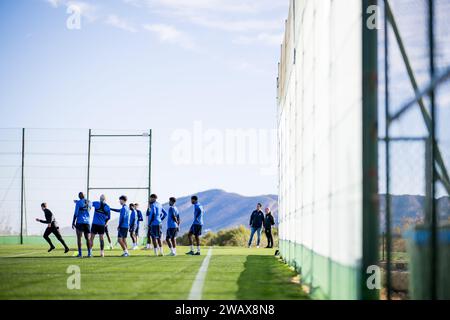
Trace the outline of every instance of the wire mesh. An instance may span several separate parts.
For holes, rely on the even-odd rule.
[[[440,298],[449,299],[450,278],[446,275],[449,265],[449,189],[445,182],[449,167],[450,152],[448,140],[450,136],[448,124],[450,119],[450,81],[440,84],[423,98],[417,100],[415,104],[391,122],[385,118],[385,109],[390,117],[403,109],[404,105],[425,88],[429,88],[432,81],[450,67],[450,26],[447,14],[450,8],[450,2],[445,0],[430,1],[414,0],[403,1],[383,1],[389,4],[382,19],[388,19],[388,40],[381,33],[379,49],[382,53],[386,47],[389,54],[379,61],[380,79],[380,99],[379,114],[380,132],[386,132],[387,136],[382,138],[379,145],[380,200],[381,259],[381,264],[385,269],[383,298],[414,298],[419,299]],[[388,88],[384,85],[386,80],[384,70],[388,71]]]
[[[133,202],[147,203],[149,190],[150,160],[149,131],[115,131],[91,130],[91,143],[89,148],[89,130],[83,129],[25,129],[23,144],[24,150],[23,156],[24,164],[23,187],[23,235],[37,235],[42,233],[43,225],[34,221],[36,217],[43,217],[39,204],[46,202],[55,215],[63,233],[72,234],[70,227],[74,208],[74,201],[81,190],[86,194],[89,185],[90,200],[97,200],[101,194],[105,194],[112,207],[118,207],[118,197],[124,193]],[[1,129],[0,150],[1,163],[0,170],[0,196],[2,200],[0,207],[0,235],[19,235],[21,230],[22,166],[22,129]],[[90,173],[88,182],[88,166]],[[101,137],[95,135],[106,135]]]
[[[362,256],[362,171],[354,168],[362,168],[362,106],[361,1],[312,1],[292,1],[286,25],[286,31],[281,54],[278,95],[280,160],[279,164],[280,246],[283,258],[301,272],[303,283],[317,289],[315,295],[332,298],[358,298],[358,281],[360,264]]]
[[[0,129],[0,235],[20,235],[21,218],[20,214],[21,208],[21,173],[22,133],[22,129]]]

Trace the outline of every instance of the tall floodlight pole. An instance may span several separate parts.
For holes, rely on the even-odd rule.
[[[22,143],[21,164],[21,209],[20,238],[20,244],[23,244],[23,234],[24,214],[24,166],[24,162],[25,152],[24,154],[25,148],[25,128],[22,128]]]

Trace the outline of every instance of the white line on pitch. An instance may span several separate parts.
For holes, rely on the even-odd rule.
[[[35,251],[33,252],[29,252],[21,254],[10,256],[0,256],[0,258],[12,258],[22,256],[29,255],[41,252],[39,251]]]
[[[205,280],[208,268],[212,253],[212,248],[209,248],[209,249],[206,256],[203,261],[201,266],[197,274],[190,291],[188,298],[188,300],[201,300],[202,298],[202,293]]]

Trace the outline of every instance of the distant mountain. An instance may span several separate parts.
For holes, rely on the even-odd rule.
[[[255,209],[257,203],[261,202],[264,207],[269,206],[276,218],[278,214],[277,195],[264,195],[248,197],[218,189],[204,191],[196,194],[199,198],[199,202],[204,206],[205,212],[205,225],[203,229],[208,230],[216,231],[237,226],[241,224],[247,226],[251,212]],[[402,227],[406,221],[424,220],[425,197],[417,195],[396,195],[392,197],[392,224],[393,228]],[[182,223],[181,233],[186,233],[193,219],[193,210],[189,195],[177,199],[177,206],[180,212]],[[441,219],[448,220],[450,215],[450,197],[443,197],[438,200],[438,211]],[[385,223],[385,195],[380,195],[380,230],[383,231]],[[118,218],[110,221],[110,229],[115,236]],[[62,234],[74,235],[70,227],[62,228]],[[167,209],[168,203],[162,205]]]
[[[270,207],[275,217],[278,213],[277,195],[244,196],[234,193],[230,193],[223,190],[213,189],[197,193],[199,201],[203,206],[205,210],[204,226],[204,230],[218,231],[222,229],[234,227],[242,224],[248,225],[251,212],[255,209],[258,202],[262,203],[263,207]],[[193,208],[190,199],[191,195],[178,198],[176,205],[180,212],[180,217],[182,222],[181,231],[183,233],[187,232],[193,219]],[[117,227],[118,219],[111,219],[109,226],[110,230],[115,235]],[[73,235],[74,233],[70,227],[61,228],[62,234]],[[168,208],[168,203],[163,203],[164,208]]]
[[[424,196],[416,195],[396,195],[391,197],[391,207],[392,227],[394,228],[403,226],[406,222],[423,221],[425,218],[426,198]],[[437,202],[437,212],[441,221],[448,220],[450,216],[450,197],[440,197]],[[386,195],[380,195],[380,222],[381,228],[379,229],[383,232],[385,224],[386,200]]]
[[[278,204],[276,195],[265,195],[248,197],[233,193],[229,193],[225,191],[217,189],[213,189],[198,193],[199,201],[204,207],[205,211],[205,224],[204,228],[215,231],[240,225],[248,225],[251,212],[255,209],[258,202],[262,203],[263,207],[270,207],[275,217],[278,213]],[[190,201],[190,196],[177,198],[177,206],[181,213],[182,225],[184,220],[184,226],[189,225],[193,218],[193,212],[192,205]]]

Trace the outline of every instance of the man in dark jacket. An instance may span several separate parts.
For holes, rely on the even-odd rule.
[[[264,214],[261,209],[262,207],[261,203],[258,203],[257,206],[256,210],[253,211],[250,218],[250,223],[251,231],[250,238],[248,243],[248,247],[250,248],[252,243],[253,237],[256,232],[257,236],[257,248],[259,248],[261,236],[261,232],[264,220]]]
[[[266,214],[264,220],[264,228],[268,243],[266,248],[273,248],[273,241],[272,230],[271,232],[272,227],[275,223],[274,218],[271,212],[270,208],[266,207],[268,208],[265,208],[265,212]]]
[[[44,239],[49,243],[50,247],[51,248],[47,251],[50,252],[55,249],[55,247],[49,237],[49,236],[52,232],[61,243],[64,247],[65,251],[63,252],[67,253],[69,250],[60,233],[58,225],[52,212],[47,208],[47,204],[42,202],[41,207],[41,208],[44,212],[45,216],[45,220],[42,220],[36,217],[36,221],[47,225],[47,227],[44,233]]]

